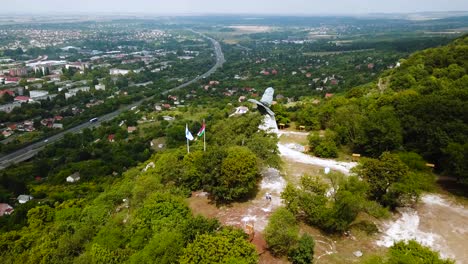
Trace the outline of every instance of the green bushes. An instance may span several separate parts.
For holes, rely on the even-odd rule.
[[[205,234],[197,236],[193,242],[187,245],[179,259],[179,263],[183,264],[196,263],[231,263],[254,264],[258,262],[258,256],[255,247],[247,241],[245,233],[227,228],[219,232],[212,234]]]
[[[324,136],[322,136],[317,132],[312,132],[308,137],[310,149],[316,156],[326,158],[336,158],[338,155],[338,149],[335,142],[336,135],[333,131],[327,130]]]
[[[408,243],[404,242],[399,242],[393,245],[390,249],[389,257],[388,263],[410,263],[421,264],[425,263],[442,264],[449,264],[454,262],[450,260],[445,260],[441,259],[439,253],[432,251],[429,247],[422,246],[415,241],[409,241]]]
[[[290,211],[282,207],[276,210],[271,216],[270,220],[264,232],[265,239],[269,249],[275,256],[288,256],[291,262],[295,264],[301,264],[312,263],[315,243],[312,237],[307,234],[303,234],[299,239],[299,227],[295,217]]]
[[[273,254],[277,256],[287,255],[288,252],[296,245],[298,241],[298,237],[299,227],[295,217],[292,213],[285,208],[278,208],[271,216],[268,224],[264,232],[265,239],[268,245],[269,250]]]
[[[318,227],[327,232],[343,232],[349,229],[350,225],[354,222],[357,216],[360,212],[364,212],[376,217],[386,216],[387,212],[376,203],[367,199],[368,186],[366,182],[361,181],[355,177],[351,176],[347,178],[337,177],[330,182],[334,183],[330,186],[317,177],[305,176],[301,178],[301,186],[298,188],[289,184],[281,196],[284,200],[287,209],[291,212],[299,219],[303,220],[307,223]]]
[[[315,242],[311,235],[305,234],[303,234],[300,238],[296,246],[291,249],[289,253],[289,257],[290,261],[294,264],[308,264],[312,263],[313,259]]]
[[[421,172],[411,172],[406,164],[400,160],[398,155],[385,152],[377,159],[362,159],[360,164],[354,170],[360,177],[369,183],[368,197],[372,200],[376,201],[382,205],[392,208],[411,204],[417,201],[421,191],[427,191],[432,188],[434,181],[434,177],[429,174]],[[405,157],[407,161],[415,167],[414,162],[410,162],[411,158]]]
[[[449,259],[442,259],[438,252],[433,251],[428,247],[422,246],[417,241],[412,240],[407,242],[401,241],[393,245],[385,256],[381,257],[376,256],[372,256],[368,258],[363,261],[364,264],[372,264],[376,263],[387,264],[407,263],[416,264],[424,264],[428,263],[435,264],[454,264],[455,262]]]

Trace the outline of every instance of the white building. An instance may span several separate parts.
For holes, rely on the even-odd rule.
[[[11,103],[0,105],[0,111],[3,112],[9,113],[10,112],[15,108],[17,107],[21,107],[21,102],[16,101]]]
[[[54,123],[52,126],[52,128],[57,129],[63,129],[63,124],[59,123]]]
[[[79,172],[75,172],[75,173],[71,175],[66,178],[66,181],[72,183],[76,182],[80,180],[80,174]]]
[[[23,204],[33,199],[33,197],[29,195],[19,195],[17,198],[18,202],[22,204]]]
[[[82,92],[89,92],[90,88],[89,86],[83,86],[85,87],[80,87],[71,89],[67,92],[65,94],[65,98],[67,99],[74,96],[79,92],[81,91]]]
[[[112,68],[114,69],[110,69],[110,75],[120,75],[118,74],[125,75],[127,74],[131,71],[129,70],[120,69]]]
[[[42,100],[47,98],[47,96],[49,93],[48,91],[38,90],[32,90],[30,91],[29,92],[30,96],[29,97],[34,100]]]
[[[245,106],[240,106],[238,107],[237,107],[235,112],[229,116],[239,115],[242,115],[247,113],[249,110],[249,108]]]
[[[106,88],[107,87],[103,84],[97,84],[99,85],[95,85],[95,89],[98,90],[105,90]]]

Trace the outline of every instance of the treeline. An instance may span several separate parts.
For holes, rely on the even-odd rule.
[[[468,80],[468,37],[465,36],[444,47],[430,49],[416,53],[402,62],[400,67],[386,72],[377,84],[369,84],[351,89],[346,94],[315,102],[310,101],[289,109],[280,109],[279,116],[297,122],[311,130],[329,129],[324,137],[310,138],[313,149],[324,141],[328,148],[335,149],[340,146],[347,146],[351,151],[372,157],[378,157],[385,151],[417,153],[430,163],[434,163],[438,171],[464,181],[468,180],[468,167],[466,162],[468,158],[468,92],[467,88]],[[336,153],[329,154],[320,150],[330,157],[336,156]]]

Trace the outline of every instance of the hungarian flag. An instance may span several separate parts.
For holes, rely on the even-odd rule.
[[[195,139],[194,138],[190,131],[188,130],[188,126],[186,123],[186,127],[185,134],[186,138],[191,141]]]
[[[197,134],[198,137],[200,137],[204,135],[205,133],[205,129],[206,127],[204,122],[201,128]]]

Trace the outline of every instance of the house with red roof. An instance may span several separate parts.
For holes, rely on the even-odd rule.
[[[2,130],[2,135],[6,138],[12,135],[14,133],[12,131],[8,130],[4,130],[3,132]]]
[[[330,93],[326,93],[325,96],[325,98],[329,98],[333,97],[334,94]]]
[[[15,93],[13,91],[9,90],[0,90],[0,98],[4,96],[2,95],[8,94],[13,97],[15,96]]]
[[[110,134],[108,137],[108,141],[110,142],[114,142],[115,140],[115,135],[114,134]]]
[[[30,99],[28,96],[17,96],[14,98],[14,102],[15,101],[23,103],[28,103]]]
[[[10,215],[14,211],[13,207],[8,204],[4,203],[0,203],[0,217],[4,215]]]
[[[20,79],[21,78],[15,77],[6,77],[5,80],[5,84],[15,83],[19,83]]]

